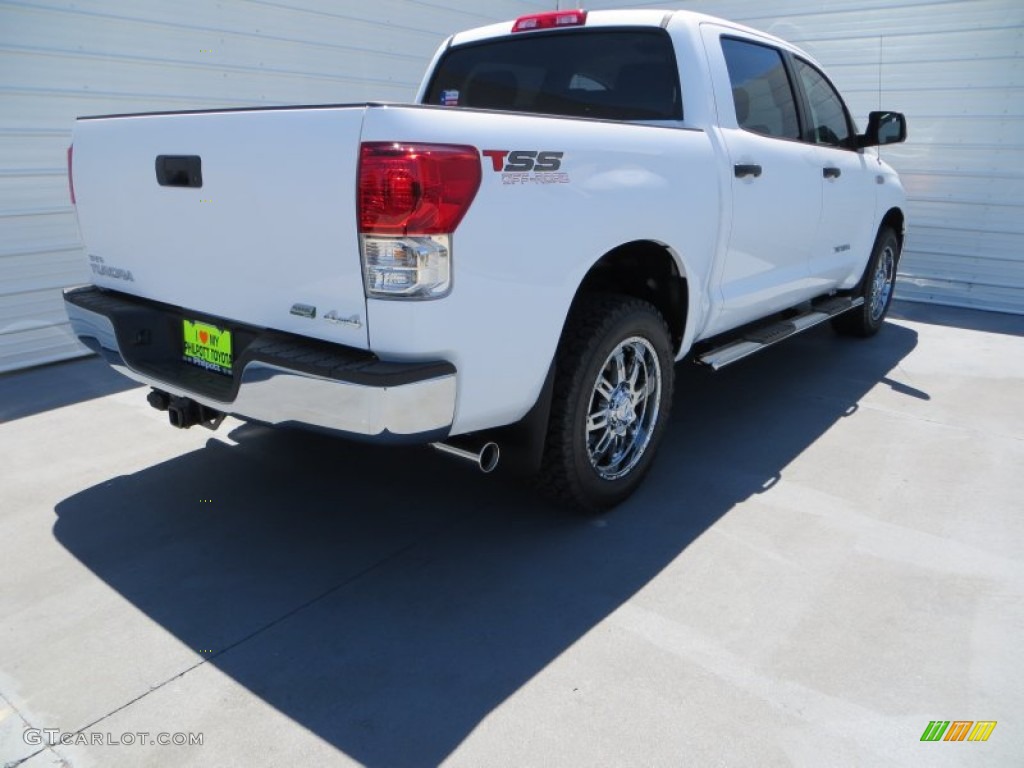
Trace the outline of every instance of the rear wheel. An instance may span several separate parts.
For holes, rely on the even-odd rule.
[[[900,252],[899,241],[894,231],[888,227],[883,227],[879,232],[861,284],[859,295],[864,297],[863,305],[840,315],[832,320],[833,327],[841,334],[865,337],[873,336],[881,328],[892,300]]]
[[[582,296],[569,319],[557,353],[555,387],[540,480],[542,488],[562,502],[593,513],[614,506],[633,492],[649,469],[666,423],[671,403],[674,375],[671,341],[664,319],[652,305],[639,299],[609,295]]]

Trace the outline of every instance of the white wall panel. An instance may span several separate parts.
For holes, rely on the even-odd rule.
[[[683,0],[676,2],[635,2],[628,0],[592,0],[584,4],[591,9],[618,7],[684,8],[734,20],[795,42],[821,61],[842,91],[862,128],[871,109],[894,108],[907,113],[911,137],[906,144],[883,149],[882,156],[899,170],[907,187],[909,230],[897,296],[905,298],[1024,314],[1024,2],[1018,0],[779,0],[755,3],[748,0]]]
[[[0,371],[61,359],[84,352],[70,334],[60,299],[59,287],[87,281],[85,261],[67,192],[65,154],[74,117],[82,115],[174,109],[411,99],[434,50],[452,32],[538,10],[547,4],[533,0],[483,0],[475,4],[453,0],[283,0],[0,0]]]
[[[434,48],[453,31],[555,6],[543,0],[379,0],[371,4],[353,0],[177,0],[0,0],[0,371],[75,355],[82,350],[69,334],[59,299],[59,287],[86,280],[83,255],[66,190],[64,156],[73,120],[77,115],[164,109],[410,99]],[[654,2],[594,0],[585,7],[685,7],[741,21],[800,43],[827,66],[860,120],[881,102],[909,113],[912,140],[883,154],[904,174],[910,196],[911,226],[900,291],[903,297],[1024,312],[1024,80],[1021,51],[1024,34],[1024,4],[1016,0],[836,0],[781,0],[768,4],[737,0]]]

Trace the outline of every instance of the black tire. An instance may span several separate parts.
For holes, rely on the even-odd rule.
[[[674,363],[669,332],[662,315],[649,303],[639,299],[605,294],[582,295],[568,320],[557,352],[554,391],[542,466],[538,478],[541,489],[560,502],[583,512],[598,512],[619,504],[637,488],[650,466],[668,420],[674,381]]]
[[[894,231],[888,227],[882,227],[879,232],[859,287],[853,295],[864,297],[864,302],[861,306],[835,317],[832,321],[833,328],[840,334],[867,338],[876,334],[882,326],[892,301],[896,276],[900,255],[900,243]]]

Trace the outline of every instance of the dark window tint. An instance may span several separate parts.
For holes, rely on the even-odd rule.
[[[768,136],[799,139],[799,125],[793,92],[779,50],[770,47],[724,37],[721,42],[729,74],[738,125],[743,129]]]
[[[569,33],[530,33],[452,48],[442,57],[425,97],[425,103],[491,109],[623,120],[682,119],[682,107],[674,52],[668,34],[659,30],[576,31]]]
[[[840,147],[850,147],[851,133],[846,111],[841,99],[829,82],[817,69],[802,60],[796,59],[796,70],[808,98],[810,110],[811,134],[810,139],[816,143]]]

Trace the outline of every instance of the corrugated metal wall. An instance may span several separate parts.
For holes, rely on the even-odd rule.
[[[487,0],[478,4],[453,0],[278,0],[176,0],[172,2],[154,0],[0,0],[0,372],[65,358],[84,352],[69,333],[58,288],[86,281],[85,262],[67,192],[65,152],[75,116],[117,112],[233,106],[411,99],[434,50],[450,32],[538,10],[544,3],[525,0]]]
[[[909,231],[897,295],[902,298],[1024,314],[1024,59],[1024,0],[774,0],[768,3],[745,0],[677,0],[673,2],[636,2],[629,0],[591,0],[583,4],[590,9],[621,7],[684,8],[727,18],[776,35],[801,46],[825,65],[863,129],[868,111],[881,108],[898,109],[908,115],[910,138],[906,144],[883,149],[882,156],[900,172],[909,196]]]
[[[86,280],[82,250],[67,197],[64,155],[74,117],[80,114],[221,106],[409,99],[435,46],[452,31],[551,7],[545,0],[485,0],[472,4],[451,0],[279,0],[179,0],[174,3],[136,0],[0,0],[0,371],[64,358],[82,351],[67,331],[58,287]],[[911,141],[884,154],[901,171],[909,192],[912,223],[899,295],[909,298],[1024,313],[1024,70],[1021,59],[1024,5],[1020,0],[851,0],[843,1],[780,0],[767,4],[738,0],[679,0],[663,3],[593,0],[586,7],[685,7],[738,20],[795,41],[825,63],[860,120],[880,103],[909,113]]]

